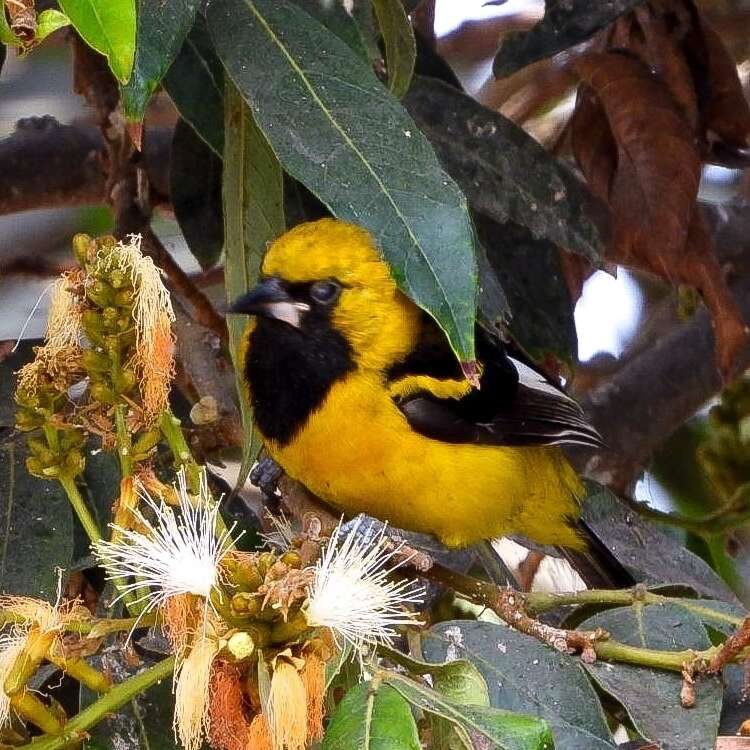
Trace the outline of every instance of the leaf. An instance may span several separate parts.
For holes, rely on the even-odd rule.
[[[65,14],[54,8],[48,8],[40,13],[37,18],[37,27],[34,39],[34,43],[40,43],[48,36],[55,31],[71,24],[70,20]]]
[[[735,604],[737,599],[722,580],[704,561],[662,530],[659,525],[643,518],[620,502],[608,489],[591,481],[586,481],[587,495],[582,504],[582,518],[590,530],[610,551],[636,581],[648,584],[672,583],[689,585],[700,595]]]
[[[372,682],[360,684],[348,692],[341,701],[330,720],[322,745],[322,750],[421,750],[417,729],[408,702],[394,689],[386,685],[375,686]]]
[[[501,78],[507,76],[534,62],[556,54],[586,40],[599,30],[613,22],[616,18],[639,4],[643,0],[610,0],[606,2],[590,2],[590,0],[545,0],[545,14],[542,20],[527,32],[510,33],[504,39],[496,55],[493,65],[494,77]]]
[[[680,701],[682,677],[677,673],[616,663],[595,662],[584,666],[602,688],[616,699],[625,707],[635,727],[644,737],[658,742],[663,750],[702,750],[713,747],[717,734],[722,701],[722,688],[718,677],[701,678],[693,708],[682,708]],[[677,651],[685,649],[703,650],[711,645],[700,621],[685,609],[673,604],[662,604],[612,609],[586,620],[580,627],[587,630],[601,627],[608,631],[613,639],[629,645],[665,651]]]
[[[413,74],[416,58],[416,46],[413,29],[403,6],[400,0],[371,0],[384,42],[389,89],[396,96],[400,98],[406,94]]]
[[[84,41],[107,58],[111,70],[120,83],[127,83],[133,69],[136,41],[136,13],[135,0],[60,0],[60,6]]]
[[[653,272],[672,284],[685,283],[698,288],[711,311],[716,327],[716,348],[719,367],[726,376],[730,372],[736,353],[746,341],[746,326],[725,282],[712,243],[696,201],[701,172],[701,162],[693,132],[666,87],[641,60],[623,53],[589,53],[576,59],[572,65],[585,84],[590,87],[606,117],[617,152],[609,182],[604,177],[605,166],[588,153],[578,162],[583,170],[597,168],[585,175],[601,198],[609,202],[612,218],[612,238],[609,254],[610,260]],[[594,118],[592,101],[588,100],[586,117],[596,122],[597,142],[602,144],[599,154],[605,153],[605,137],[600,133],[601,117]]]
[[[461,360],[473,360],[477,276],[472,233],[465,198],[439,165],[431,147],[396,100],[378,81],[370,68],[348,46],[292,3],[283,0],[215,0],[208,6],[208,23],[219,55],[285,169],[321,199],[338,218],[363,225],[372,232],[401,289],[437,319]]]
[[[224,75],[221,63],[216,55],[205,21],[202,16],[198,14],[194,25],[184,42],[177,56],[163,79],[163,84],[183,120],[189,123],[218,156],[223,158],[224,138]]]
[[[253,118],[252,114],[232,82],[227,80],[225,98],[225,130],[223,193],[225,253],[225,288],[228,302],[232,301],[252,288],[257,280],[261,261],[268,243],[285,231],[285,223],[283,205],[283,175],[279,163]],[[244,362],[240,360],[243,334],[248,323],[246,316],[227,315],[231,354],[235,368],[244,435],[243,457],[238,486],[244,481],[261,446],[260,438],[253,428],[251,410],[244,381]]]
[[[171,149],[170,170],[170,197],[176,218],[190,251],[204,270],[218,262],[224,243],[224,233],[222,209],[222,161],[189,124],[180,118],[175,127]]]
[[[73,519],[67,497],[58,483],[35,478],[26,471],[25,462],[26,452],[23,447],[10,443],[0,446],[0,517],[2,521],[0,540],[0,593],[38,597],[51,602],[56,601],[58,580],[57,569],[69,567],[73,552]]]
[[[731,167],[736,166],[747,167],[747,159],[748,139],[750,135],[750,107],[745,97],[734,60],[724,45],[721,38],[702,15],[700,25],[706,48],[708,75],[709,79],[706,89],[709,93],[706,102],[701,102],[708,144],[708,158]],[[725,150],[734,150],[734,157],[740,157],[739,164],[727,154]]]
[[[354,52],[364,60],[368,61],[368,56],[359,27],[353,16],[345,9],[344,4],[341,0],[332,0],[328,2],[320,2],[320,0],[293,0],[296,4],[316,19],[348,45]],[[358,5],[370,4],[358,2]]]
[[[491,747],[496,747],[500,750],[552,750],[555,746],[552,734],[546,722],[530,716],[491,707],[470,705],[464,705],[444,697],[437,692],[400,674],[386,672],[381,675],[385,682],[393,687],[414,706],[449,720],[465,730],[474,732],[492,743]]]
[[[600,211],[587,188],[562,164],[519,127],[503,116],[482,106],[470,97],[440,81],[417,76],[403,102],[436,149],[444,167],[464,190],[473,208],[500,223],[511,220],[528,228],[536,239],[545,238],[557,245],[596,261],[603,255],[604,244],[595,221],[596,214]]]
[[[148,102],[178,53],[195,19],[199,0],[138,0],[137,38],[133,69],[129,81],[121,89],[122,110],[129,121],[142,122]]]
[[[86,733],[84,750],[157,750],[180,750],[181,746],[176,741],[170,720],[165,717],[172,717],[174,702],[171,680],[163,680],[145,690],[115,712],[108,714]],[[124,649],[108,648],[101,653],[92,657],[94,666],[105,671],[118,683],[130,678],[147,666],[153,666],[153,656],[143,659],[136,667],[128,663]],[[80,692],[80,703],[83,710],[100,696],[81,685]]]
[[[536,640],[501,625],[479,621],[454,621],[441,623],[430,629],[423,637],[423,654],[428,661],[444,662],[448,657],[468,659],[480,670],[488,687],[491,706],[544,719],[552,729],[557,750],[612,750],[614,746],[598,699],[578,659],[553,650]]]
[[[539,361],[551,354],[571,363],[577,354],[577,339],[574,315],[574,307],[563,276],[558,248],[547,240],[533,238],[526,228],[510,222],[501,225],[480,216],[475,219],[479,236],[487,252],[488,260],[506,294],[513,314],[507,326],[512,336],[530,356]]]

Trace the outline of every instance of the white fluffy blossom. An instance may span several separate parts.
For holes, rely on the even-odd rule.
[[[421,604],[424,598],[424,587],[411,579],[394,581],[389,576],[408,560],[394,563],[393,558],[401,551],[403,544],[392,546],[382,530],[373,540],[359,531],[360,523],[355,523],[347,535],[342,538],[341,523],[335,530],[316,566],[314,579],[311,585],[306,613],[310,625],[329,628],[335,636],[340,636],[360,651],[366,646],[390,643],[396,634],[395,626],[420,624],[415,614],[405,608],[405,604]]]

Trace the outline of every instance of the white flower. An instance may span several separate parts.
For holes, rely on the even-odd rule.
[[[359,529],[360,524],[356,523],[346,537],[340,540],[341,524],[335,530],[315,568],[314,580],[310,587],[309,598],[306,614],[310,625],[329,628],[335,636],[341,636],[361,652],[366,645],[389,644],[396,635],[395,626],[420,624],[415,614],[403,608],[406,603],[421,604],[424,598],[425,589],[415,581],[407,579],[399,581],[389,580],[389,576],[407,560],[392,565],[392,558],[399,553],[404,543],[391,548],[383,530],[373,539],[364,538]]]
[[[155,521],[150,521],[138,510],[132,511],[146,531],[136,531],[111,525],[117,533],[117,541],[99,541],[94,544],[94,552],[107,569],[108,579],[136,578],[133,582],[120,588],[119,599],[131,591],[142,591],[146,585],[151,589],[137,600],[147,602],[144,612],[148,612],[160,606],[169,598],[183,594],[195,594],[208,600],[219,581],[219,564],[232,545],[231,530],[216,534],[216,523],[219,512],[219,504],[211,501],[205,472],[201,477],[199,497],[194,502],[188,493],[184,471],[178,473],[179,516],[161,500],[158,505],[141,485],[137,489],[142,499],[154,513]]]

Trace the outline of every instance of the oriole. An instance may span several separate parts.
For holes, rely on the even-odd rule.
[[[508,356],[501,343],[477,328],[482,387],[474,390],[464,378],[444,336],[432,319],[399,291],[370,234],[363,229],[331,218],[297,226],[272,243],[263,261],[261,282],[229,309],[257,317],[247,328],[241,355],[255,421],[270,454],[287,473],[337,509],[351,515],[365,513],[402,528],[434,534],[448,546],[457,547],[511,533],[521,533],[538,542],[580,548],[582,541],[574,527],[583,487],[558,446],[567,442],[599,446],[600,436],[585,422],[579,405],[528,366]]]

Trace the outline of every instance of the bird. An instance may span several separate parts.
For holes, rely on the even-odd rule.
[[[363,513],[402,529],[435,535],[447,547],[458,548],[509,534],[520,534],[536,542],[582,550],[586,544],[577,523],[584,486],[560,447],[569,443],[600,448],[601,436],[587,422],[578,403],[511,351],[495,333],[477,325],[478,389],[468,381],[440,326],[400,290],[371,233],[360,226],[330,217],[297,225],[271,243],[263,259],[258,284],[233,302],[228,312],[251,316],[237,354],[242,381],[267,452],[290,475],[339,512],[353,517]]]

